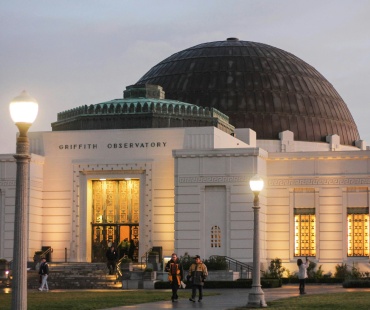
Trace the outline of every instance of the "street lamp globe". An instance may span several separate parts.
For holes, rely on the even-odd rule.
[[[32,97],[25,91],[22,91],[20,95],[16,97],[10,102],[9,106],[10,114],[12,119],[15,124],[21,123],[30,124],[29,126],[34,122],[37,116],[38,112],[38,104],[36,100]]]
[[[262,190],[264,186],[264,182],[262,178],[258,175],[256,175],[252,177],[249,182],[250,188],[253,192],[258,192],[262,191]]]

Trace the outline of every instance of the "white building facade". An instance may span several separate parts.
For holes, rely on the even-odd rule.
[[[336,264],[355,264],[362,272],[369,271],[369,216],[370,152],[359,136],[356,125],[346,105],[329,82],[312,67],[293,55],[268,45],[230,38],[225,41],[205,43],[174,54],[155,66],[134,85],[126,88],[123,98],[59,113],[51,132],[29,132],[31,152],[28,227],[28,260],[32,261],[36,251],[51,247],[53,261],[86,262],[104,261],[108,243],[118,245],[127,238],[135,247],[133,258],[138,261],[153,247],[162,247],[164,257],[175,251],[180,257],[186,253],[207,258],[213,255],[223,255],[242,262],[251,263],[253,258],[253,194],[249,188],[249,179],[258,174],[265,180],[265,186],[260,195],[260,255],[263,270],[276,257],[291,271],[296,270],[296,259],[307,256],[326,272],[334,273]],[[13,254],[16,163],[12,154],[1,154],[0,159],[0,257],[11,261]]]
[[[264,148],[260,147],[253,131],[246,129],[236,131],[236,138],[214,127],[193,128],[110,130],[30,133],[32,156],[30,170],[29,244],[28,257],[31,262],[35,252],[46,246],[53,247],[52,261],[90,262],[98,259],[94,241],[105,245],[109,242],[119,243],[125,237],[138,239],[138,259],[153,246],[161,246],[165,256],[175,251],[180,255],[197,253],[206,259],[212,255],[221,255],[245,262],[251,262],[253,250],[253,195],[248,184],[251,177],[258,173],[265,181],[265,187],[260,196],[261,261],[265,265],[275,258],[281,258],[284,264],[293,270],[297,257],[308,256],[326,271],[334,272],[336,264],[355,262],[361,270],[367,270],[369,263],[368,219],[369,215],[369,151],[353,147],[337,145],[336,150],[330,150],[330,143],[305,143],[306,151],[295,151],[302,143],[291,140],[292,152],[269,152],[268,148],[272,149],[281,147],[282,141],[263,141]],[[15,188],[15,162],[11,155],[2,155],[0,163],[1,170],[1,223],[0,256],[10,260],[12,256]],[[109,199],[109,193],[97,194],[93,184],[98,184],[100,190],[109,183],[114,186],[120,182],[136,184],[136,194],[118,189],[113,195],[134,195],[126,206],[117,197]],[[102,231],[97,236],[96,228]],[[101,199],[100,206],[95,200]],[[121,214],[128,210],[131,214]],[[315,151],[308,152],[307,147]]]

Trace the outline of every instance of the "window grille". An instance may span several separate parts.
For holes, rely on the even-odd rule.
[[[219,226],[213,226],[211,229],[211,247],[214,248],[221,248],[221,230]]]
[[[316,237],[315,229],[316,227],[315,208],[294,208],[295,233],[295,249],[294,256],[316,256],[316,245],[315,241]]]
[[[348,208],[347,211],[348,237],[348,257],[359,256],[369,256],[369,208]]]

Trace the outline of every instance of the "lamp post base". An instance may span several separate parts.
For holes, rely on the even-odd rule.
[[[248,296],[248,302],[247,307],[254,308],[258,308],[267,307],[267,304],[266,304],[263,290],[262,290],[260,285],[256,286],[251,285],[253,286],[252,287],[251,291]]]

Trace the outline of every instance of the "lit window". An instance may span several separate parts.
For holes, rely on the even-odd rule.
[[[315,241],[316,237],[315,230],[316,223],[315,212],[315,208],[294,208],[295,233],[295,245],[294,256],[316,256],[316,245]]]
[[[221,246],[221,230],[219,226],[213,226],[211,229],[211,247],[214,248],[220,248]]]
[[[347,211],[348,237],[348,256],[369,256],[369,208],[348,208]]]

